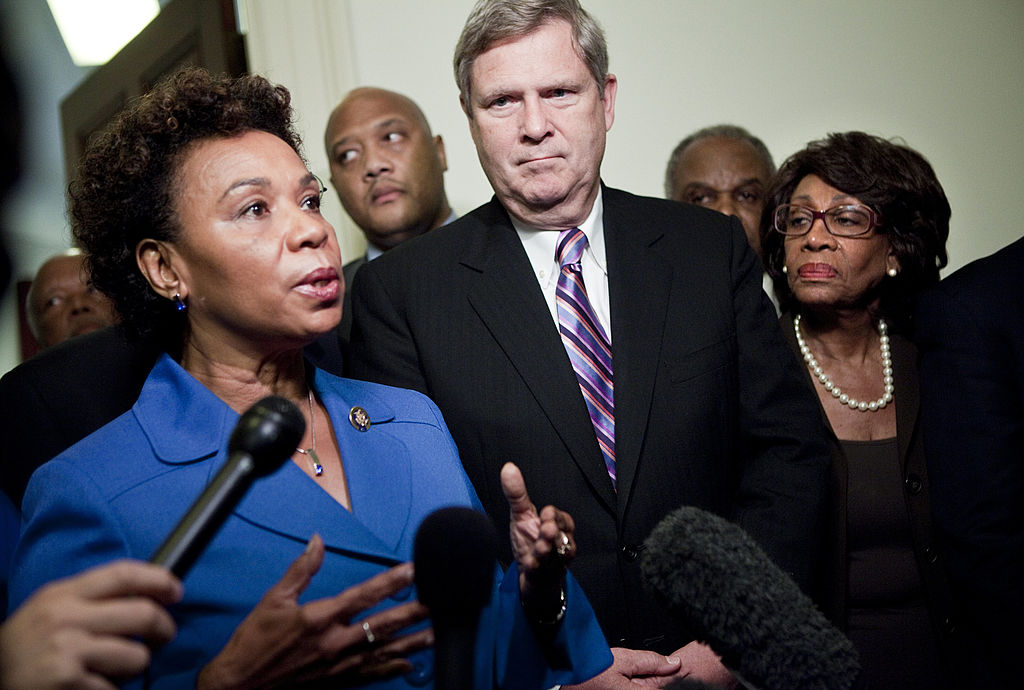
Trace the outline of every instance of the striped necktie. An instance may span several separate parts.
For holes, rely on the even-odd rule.
[[[609,340],[591,306],[582,275],[581,258],[588,241],[584,233],[576,227],[561,232],[556,249],[556,260],[561,267],[556,289],[556,303],[560,334],[575,371],[613,487],[616,481],[615,457],[612,353]]]

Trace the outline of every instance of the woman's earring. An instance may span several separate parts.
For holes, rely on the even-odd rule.
[[[782,268],[782,273],[784,274],[788,274],[788,268],[785,264]]]
[[[177,311],[181,312],[187,309],[187,306],[182,299],[179,293],[175,293],[173,300],[175,304]]]
[[[898,270],[895,268],[889,268],[887,272],[888,276],[894,278],[898,275]]]

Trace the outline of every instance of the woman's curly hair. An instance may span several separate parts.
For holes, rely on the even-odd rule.
[[[905,145],[861,132],[831,133],[824,139],[810,142],[804,149],[794,154],[781,165],[768,188],[760,229],[765,267],[772,279],[782,310],[792,310],[794,298],[782,270],[785,259],[785,237],[772,229],[776,206],[788,203],[799,182],[809,175],[815,175],[829,185],[860,200],[881,215],[881,225],[874,231],[887,236],[899,262],[900,270],[896,277],[885,277],[879,289],[879,312],[899,329],[907,330],[917,295],[924,289],[938,282],[940,269],[947,264],[946,242],[949,234],[950,205],[930,164],[921,154]]]
[[[300,139],[293,127],[289,92],[258,75],[215,76],[200,68],[188,67],[160,82],[153,90],[128,105],[107,128],[90,140],[68,193],[73,239],[85,251],[92,284],[113,300],[128,336],[154,338],[169,348],[179,345],[186,321],[171,301],[155,294],[137,266],[135,251],[139,241],[149,238],[174,243],[180,232],[176,206],[178,174],[185,156],[196,143],[213,138],[233,137],[249,131],[265,131],[281,138],[302,157]]]

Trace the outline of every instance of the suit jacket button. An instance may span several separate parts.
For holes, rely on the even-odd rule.
[[[912,495],[917,495],[923,490],[923,483],[921,479],[918,475],[912,473],[905,479],[905,484],[909,493]]]

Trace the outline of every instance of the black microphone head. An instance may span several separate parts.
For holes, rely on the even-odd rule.
[[[784,573],[742,528],[720,517],[694,507],[682,507],[665,517],[646,540],[641,567],[646,584],[663,597],[685,626],[720,655],[728,668],[758,688],[791,690],[800,688],[849,689],[855,684],[860,668],[854,645],[837,629],[831,625],[792,579]]]
[[[485,603],[490,599],[497,555],[497,536],[491,520],[481,512],[466,507],[450,507],[437,510],[424,519],[417,531],[414,544],[415,583],[417,587],[419,600],[428,607],[434,620],[457,621],[474,620]]]
[[[281,466],[284,460],[294,453],[304,433],[306,424],[303,416],[294,404],[282,397],[276,396],[268,396],[257,402],[241,416],[230,437],[228,444],[229,456],[237,452],[244,452],[253,458],[255,474],[266,474]]]

